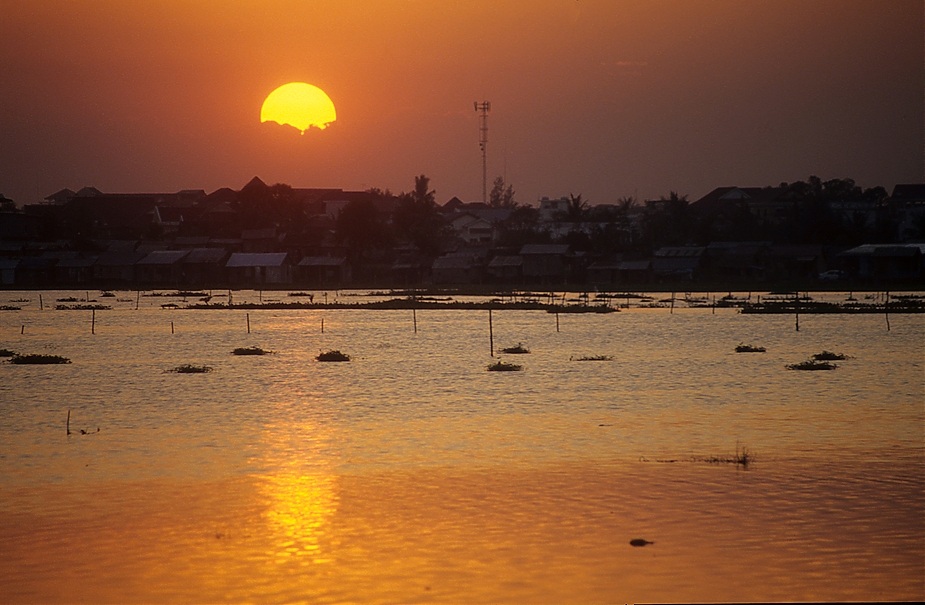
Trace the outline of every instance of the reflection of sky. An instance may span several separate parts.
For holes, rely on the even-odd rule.
[[[253,464],[265,470],[258,484],[258,489],[268,504],[264,516],[272,539],[267,542],[268,554],[280,560],[304,557],[306,563],[324,563],[329,561],[330,554],[324,547],[328,534],[328,526],[338,506],[338,480],[333,471],[334,461],[327,449],[330,439],[327,427],[316,422],[269,425],[265,427],[258,458],[252,460]]]

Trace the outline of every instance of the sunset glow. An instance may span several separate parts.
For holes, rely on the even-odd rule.
[[[336,113],[334,104],[325,92],[319,88],[310,84],[299,82],[292,82],[279,87],[269,94],[262,105],[260,119],[261,123],[271,121],[279,124],[292,126],[302,133],[312,127],[323,130],[336,120]]]

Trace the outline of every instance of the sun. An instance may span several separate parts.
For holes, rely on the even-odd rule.
[[[279,124],[292,126],[304,134],[306,130],[312,127],[324,129],[336,120],[336,113],[334,103],[324,91],[313,85],[301,82],[291,82],[275,89],[265,99],[261,107],[260,118],[261,123],[271,121]]]

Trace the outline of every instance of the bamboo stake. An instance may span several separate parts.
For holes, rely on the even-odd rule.
[[[173,334],[175,333],[174,322],[172,321],[170,322],[171,328],[171,334]]]
[[[249,313],[246,313],[246,319],[247,333],[250,334],[251,332],[249,316]]]
[[[70,415],[70,409],[68,409],[66,425],[66,434],[69,435],[71,434],[69,427]]]
[[[92,310],[91,311],[91,334],[95,334],[95,309],[94,309]]]
[[[560,331],[559,314],[558,312],[555,313],[556,319],[556,330],[558,334]]]
[[[489,309],[489,326],[490,348],[490,353],[491,357],[494,357],[493,338],[493,328],[492,315],[492,311],[493,310]]]
[[[43,310],[43,298],[41,292],[39,296],[40,302],[40,310]]]
[[[890,332],[890,326],[889,311],[888,307],[890,298],[889,291],[887,291],[885,295],[884,307],[886,323],[887,331]]]
[[[414,307],[413,307],[412,309],[414,333],[416,334],[417,332],[416,310]]]

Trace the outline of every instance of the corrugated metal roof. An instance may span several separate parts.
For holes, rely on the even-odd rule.
[[[510,267],[518,267],[523,265],[523,259],[519,256],[507,256],[503,255],[494,257],[489,263],[489,268]]]
[[[145,257],[138,261],[137,265],[169,265],[177,263],[190,252],[186,250],[174,251],[162,250],[149,252]]]

